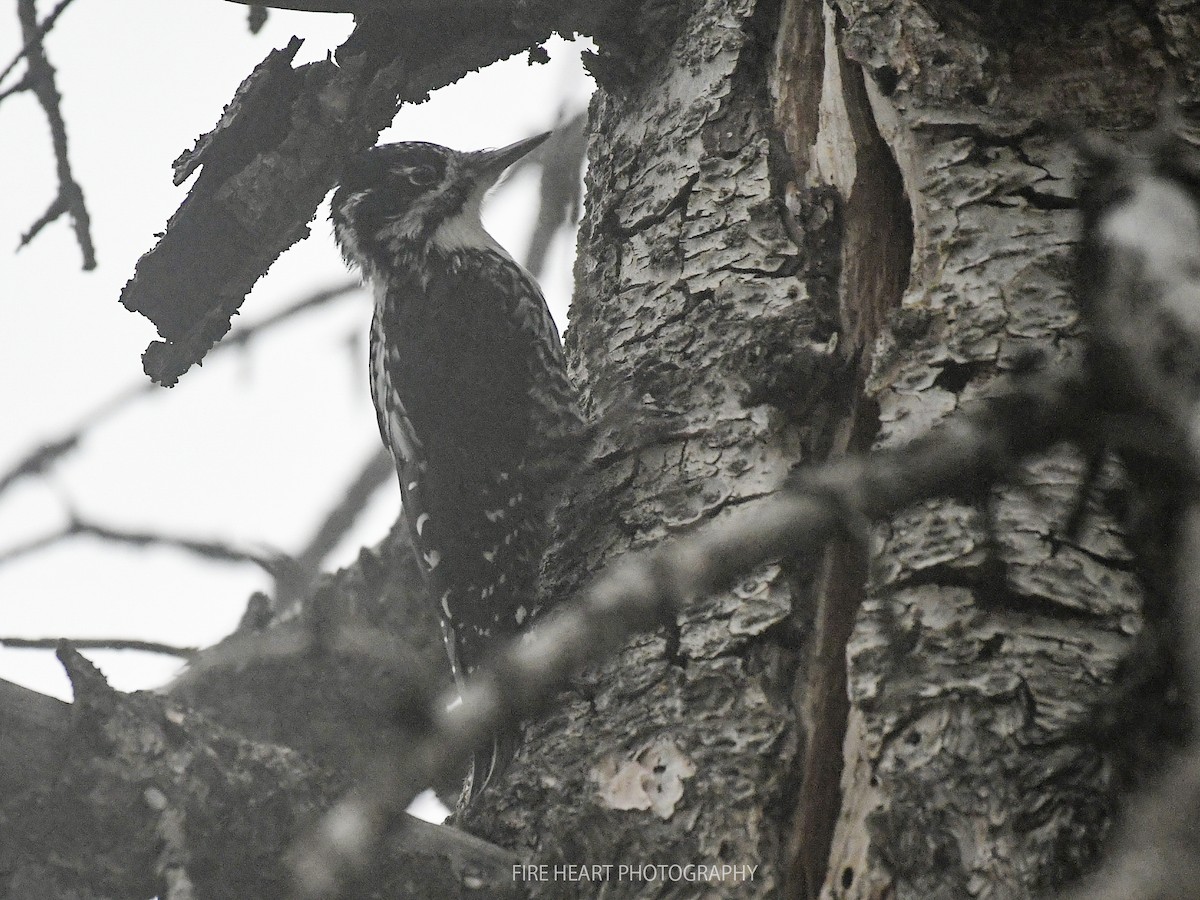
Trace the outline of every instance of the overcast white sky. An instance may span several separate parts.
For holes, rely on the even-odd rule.
[[[37,443],[57,438],[117,392],[144,382],[139,355],[155,334],[148,321],[121,308],[117,295],[186,192],[171,185],[171,161],[214,123],[239,82],[266,53],[296,34],[306,39],[298,62],[321,58],[350,32],[351,17],[272,11],[267,27],[256,37],[246,31],[246,7],[220,0],[123,0],[121,4],[76,0],[50,35],[47,51],[58,72],[74,170],[92,214],[99,269],[82,273],[72,230],[64,218],[14,256],[19,235],[40,216],[55,194],[54,167],[45,120],[32,95],[17,95],[0,104],[0,419],[0,474]],[[362,296],[296,320],[260,342],[193,370],[174,388],[128,407],[91,432],[83,447],[44,477],[27,479],[0,496],[0,551],[62,527],[68,509],[105,524],[298,550],[379,441],[367,392],[362,343],[370,313],[368,298]],[[269,587],[268,578],[253,566],[204,563],[170,549],[134,550],[78,539],[0,566],[0,636],[130,637],[188,645],[211,643],[232,629],[252,591]],[[435,94],[429,103],[404,109],[382,140],[422,139],[464,149],[502,145],[552,126],[564,101],[581,107],[591,86],[578,63],[578,48],[556,40],[548,66],[529,66],[523,57],[502,63]],[[287,253],[253,291],[234,327],[265,317],[302,295],[346,278],[323,208],[312,226],[313,236]],[[532,174],[496,197],[484,218],[500,242],[521,256],[535,203]],[[0,677],[66,698],[70,690],[51,652],[0,649]],[[88,652],[118,688],[156,687],[178,668],[169,658],[123,652]],[[338,553],[342,563],[381,537],[398,510],[398,490],[388,487]],[[561,323],[569,293],[569,249],[563,245],[542,281]],[[20,48],[19,31],[11,3],[0,14],[0,67]]]

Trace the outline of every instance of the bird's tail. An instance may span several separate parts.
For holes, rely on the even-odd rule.
[[[474,801],[489,785],[497,782],[515,757],[522,741],[519,731],[510,730],[494,736],[490,747],[477,751],[472,755],[457,810],[461,811]]]

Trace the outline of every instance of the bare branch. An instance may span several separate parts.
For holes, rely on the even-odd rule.
[[[0,102],[12,95],[30,89],[31,83],[27,73],[19,80],[9,87],[0,91]]]
[[[60,638],[45,638],[35,639],[8,637],[0,637],[0,646],[12,649],[45,649],[56,650],[64,640],[79,649],[130,650],[174,656],[188,659],[200,651],[198,647],[181,647],[158,642],[134,639],[112,638],[92,639]]]
[[[233,331],[213,352],[218,352],[226,346],[230,348],[243,347],[253,339],[277,325],[293,318],[297,315],[311,310],[355,291],[361,284],[356,280],[347,280],[332,286],[317,290],[294,304],[258,322]]]
[[[59,17],[75,0],[60,0],[53,10],[45,17],[37,27],[33,36],[27,39],[25,44],[0,73],[0,84],[7,77],[26,55],[29,51],[39,45],[45,36],[55,24]]]
[[[1141,427],[1127,441],[1134,451],[1146,452],[1146,436],[1167,452],[1151,452],[1154,479],[1160,491],[1174,480],[1179,488],[1158,515],[1174,522],[1172,597],[1166,611],[1168,621],[1148,623],[1171,633],[1181,673],[1177,676],[1190,713],[1189,743],[1156,785],[1137,800],[1099,871],[1063,896],[1072,900],[1145,900],[1189,895],[1200,880],[1200,849],[1195,824],[1200,798],[1200,500],[1196,497],[1200,476],[1200,155],[1177,135],[1177,110],[1166,108],[1156,129],[1141,138],[1141,152],[1131,152],[1099,136],[1087,136],[1078,143],[1092,170],[1084,191],[1083,311],[1093,332],[1093,365],[1100,389],[1113,407],[1144,411]]]
[[[387,470],[377,456],[365,467],[299,560],[292,560],[281,554],[264,554],[216,541],[202,541],[158,534],[122,531],[74,519],[58,532],[36,538],[0,553],[0,565],[80,535],[88,535],[113,542],[141,546],[154,544],[174,547],[211,559],[236,562],[249,561],[260,565],[275,577],[282,596],[297,596],[306,592],[319,571],[320,563],[353,522],[373,491],[384,479]],[[78,447],[89,429],[138,398],[158,390],[153,383],[144,383],[125,390],[106,401],[82,419],[67,435],[32,449],[0,478],[0,494],[23,477],[40,474]],[[349,281],[316,291],[270,317],[234,332],[218,349],[242,348],[279,324],[345,295],[357,288],[357,282]]]
[[[41,474],[79,446],[88,431],[135,400],[160,390],[157,385],[143,382],[122,391],[105,401],[82,418],[63,436],[33,448],[0,477],[0,495],[20,478]],[[340,284],[318,290],[283,310],[261,321],[235,331],[215,349],[214,353],[236,348],[243,348],[264,333],[304,312],[314,309],[349,293],[357,288],[357,282],[347,281]]]
[[[45,22],[38,23],[35,0],[18,0],[18,15],[26,44],[22,52],[27,62],[28,70],[23,82],[34,93],[43,109],[50,129],[58,177],[58,194],[45,213],[20,240],[19,248],[27,245],[42,229],[65,213],[71,216],[77,241],[83,257],[83,268],[90,271],[96,267],[95,251],[90,232],[90,216],[85,204],[82,189],[75,180],[69,163],[67,133],[61,110],[61,98],[56,86],[55,71],[45,54],[41,39],[47,27]],[[55,18],[65,7],[65,1],[47,19]]]
[[[28,453],[0,478],[0,494],[11,485],[24,477],[41,473],[60,458],[74,449],[82,438],[82,432],[87,426],[84,426],[61,439],[40,445]]]
[[[42,473],[62,457],[77,448],[88,430],[110,415],[122,408],[130,401],[149,392],[150,386],[140,385],[125,390],[109,399],[83,418],[70,432],[62,437],[39,445],[31,450],[0,478],[0,495],[21,478]]]
[[[30,227],[21,237],[18,248],[28,245],[45,227],[58,219],[64,213],[69,209],[64,194],[60,192],[51,203],[47,209]]]
[[[296,558],[295,568],[285,576],[286,582],[277,583],[275,595],[277,605],[284,606],[289,598],[306,596],[319,573],[323,562],[354,524],[374,493],[394,472],[394,464],[386,450],[380,447],[370,458],[342,494],[341,499],[326,516],[307,545]]]
[[[149,896],[173,865],[205,859],[213,863],[188,868],[202,896],[210,896],[216,871],[232,897],[283,897],[282,851],[297,822],[323,808],[342,775],[337,768],[322,768],[282,747],[246,740],[157,692],[122,693],[111,689],[97,670],[65,643],[58,653],[71,679],[75,702],[71,705],[0,680],[0,775],[6,879],[26,866],[45,867],[47,888],[20,895],[33,897],[100,896],[95,891],[54,889],[59,878],[75,887],[103,867],[107,896]],[[517,855],[448,827],[412,822],[412,840],[389,848],[389,877],[382,879],[383,896],[395,899],[451,895],[467,875],[483,883],[482,896],[506,897]],[[70,810],[52,830],[37,826],[66,800]],[[80,738],[98,728],[113,736],[99,753],[94,741]],[[179,840],[178,823],[194,826],[185,829],[186,841]],[[114,804],[128,814],[112,816]]]
[[[586,111],[581,111],[556,127],[554,134],[540,151],[541,177],[540,201],[536,222],[525,257],[526,268],[536,276],[542,273],[553,238],[561,228],[573,226],[578,218],[582,189],[581,171],[587,146]]]
[[[78,536],[89,536],[113,543],[136,547],[160,546],[178,549],[204,558],[225,562],[252,562],[270,574],[279,578],[294,563],[283,554],[256,551],[219,541],[208,541],[178,536],[119,529],[73,518],[60,531],[31,540],[0,553],[0,565]]]

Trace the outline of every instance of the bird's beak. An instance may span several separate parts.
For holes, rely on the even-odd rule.
[[[471,167],[477,174],[478,182],[492,184],[512,165],[547,140],[553,132],[548,132],[527,138],[498,149],[481,151],[471,154]]]

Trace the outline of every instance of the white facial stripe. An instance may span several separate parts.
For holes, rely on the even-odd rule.
[[[442,223],[433,235],[432,245],[445,252],[457,250],[472,249],[490,250],[498,253],[507,259],[513,259],[508,253],[483,227],[480,214],[483,201],[488,190],[486,186],[478,189],[470,196],[459,213]]]

